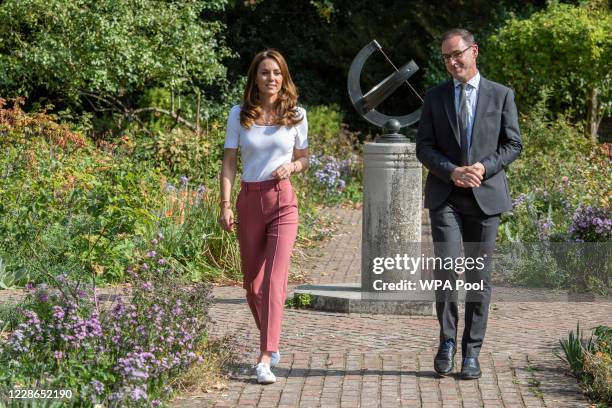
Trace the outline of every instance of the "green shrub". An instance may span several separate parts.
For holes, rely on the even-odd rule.
[[[523,19],[511,17],[484,41],[487,52],[483,53],[483,66],[493,79],[511,86],[516,90],[517,102],[525,109],[530,109],[539,101],[539,93],[546,88],[554,89],[547,101],[548,110],[557,113],[570,112],[575,120],[588,122],[582,133],[595,142],[597,129],[602,118],[610,114],[612,107],[610,95],[612,89],[610,85],[612,66],[607,55],[612,49],[612,39],[608,33],[612,30],[612,15],[609,9],[609,3],[599,0],[591,0],[575,5],[557,1],[549,1],[545,10],[538,11]]]
[[[545,96],[538,105],[527,115],[522,117],[520,123],[524,149],[519,158],[510,167],[508,173],[511,192],[515,195],[529,193],[535,187],[548,191],[563,188],[565,196],[574,207],[580,202],[588,204],[597,204],[604,207],[609,206],[608,188],[611,174],[608,157],[594,144],[585,139],[577,126],[571,124],[565,115],[553,120],[549,119],[545,104]]]
[[[0,254],[6,265],[6,272],[22,277],[14,283],[24,285],[28,280],[45,281],[49,275],[67,273],[76,276],[94,273],[107,282],[120,280],[134,250],[132,236],[153,220],[152,209],[157,201],[159,173],[146,163],[130,160],[128,146],[105,144],[98,148],[78,134],[71,132],[69,128],[55,123],[54,118],[44,113],[27,114],[22,112],[17,101],[11,110],[0,107],[0,129],[3,133],[0,144],[5,154],[0,157]]]
[[[152,169],[123,157],[105,155],[91,148],[73,157],[48,159],[44,157],[54,150],[51,146],[36,146],[32,148],[40,157],[34,170],[21,172],[0,180],[0,188],[3,194],[0,224],[0,255],[6,259],[7,267],[19,271],[40,275],[41,270],[72,265],[77,269],[75,273],[83,271],[95,272],[109,281],[120,280],[133,251],[132,235],[154,219],[149,209],[154,206],[155,198],[151,196],[158,182],[156,172]],[[10,166],[0,159],[0,165]]]
[[[167,182],[162,195],[163,205],[157,223],[151,226],[144,235],[150,240],[157,240],[156,233],[161,233],[164,238],[159,244],[159,252],[174,265],[176,270],[183,276],[192,281],[209,281],[221,279],[236,280],[240,278],[240,258],[236,234],[223,231],[217,221],[219,208],[218,203],[219,191],[216,183],[209,187],[203,185],[193,186],[185,176],[175,185]]]
[[[343,134],[342,119],[342,113],[338,105],[320,105],[307,108],[309,149],[312,154],[321,155],[330,155],[343,158],[346,154],[350,154],[352,150],[351,141]]]
[[[204,135],[198,135],[194,132],[180,128],[176,128],[169,131],[160,132],[141,146],[144,148],[149,149],[154,152],[152,160],[167,171],[164,173],[176,176],[186,175],[189,176],[199,176],[206,175],[210,148],[210,143]]]
[[[223,232],[218,225],[218,175],[223,149],[224,128],[210,120],[208,130],[201,135],[178,128],[148,139],[142,133],[126,134],[114,140],[99,140],[96,144],[56,122],[55,118],[44,113],[27,114],[20,110],[19,102],[11,109],[0,109],[0,130],[4,135],[0,143],[6,154],[0,157],[0,258],[5,266],[0,272],[0,285],[23,285],[29,281],[48,282],[54,275],[95,276],[98,283],[124,281],[125,269],[137,253],[161,232],[167,237],[160,249],[183,277],[192,281],[225,279],[236,280],[240,278],[238,245],[235,235]],[[322,182],[315,174],[324,168],[315,164],[308,172],[292,178],[300,203],[301,221],[297,245],[307,245],[325,235],[328,228],[317,213],[317,205],[361,200],[360,162],[347,159],[341,162],[332,156],[324,158],[329,163],[344,163],[341,173],[342,185]],[[333,110],[322,109],[319,116],[330,116],[323,128],[330,129],[332,120],[340,120]],[[351,151],[341,151],[350,157]]]
[[[292,297],[287,299],[285,303],[287,307],[291,308],[302,309],[307,309],[312,307],[312,297],[310,294],[302,293],[296,294]]]
[[[596,327],[590,337],[586,340],[577,323],[576,332],[570,331],[568,338],[559,340],[563,354],[557,353],[555,354],[568,365],[571,372],[580,382],[585,389],[587,394],[597,402],[608,404],[612,402],[612,328],[605,326]]]
[[[579,205],[591,205],[605,209],[610,207],[608,190],[611,170],[608,157],[596,146],[582,136],[580,129],[568,122],[567,118],[561,116],[554,120],[548,119],[543,100],[528,115],[521,118],[521,126],[524,149],[519,159],[508,168],[509,187],[512,195],[515,199],[512,214],[503,214],[500,241],[517,240],[531,242],[569,234],[573,213]]]
[[[310,159],[310,167],[307,172],[292,180],[296,187],[300,201],[306,207],[323,204],[334,205],[347,202],[354,203],[361,201],[362,186],[361,179],[361,159],[359,155],[361,147],[358,137],[358,133],[350,132],[346,124],[342,123],[343,115],[338,105],[319,105],[317,106],[307,107],[308,127],[308,135]]]
[[[549,249],[536,244],[525,250],[521,251],[520,255],[513,258],[513,272],[510,278],[511,282],[531,287],[544,287],[561,288],[566,286],[568,281],[568,275],[566,271],[558,265],[556,258],[552,255]]]

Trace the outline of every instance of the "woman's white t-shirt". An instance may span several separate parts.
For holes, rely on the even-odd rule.
[[[251,182],[263,181],[273,179],[272,172],[282,165],[291,162],[294,148],[299,149],[304,149],[308,147],[307,138],[307,127],[306,111],[302,108],[297,108],[302,119],[299,123],[291,127],[274,125],[270,126],[252,124],[250,129],[243,128],[240,123],[240,105],[236,105],[231,109],[228,119],[225,143],[224,148],[240,148],[243,167],[242,181]]]

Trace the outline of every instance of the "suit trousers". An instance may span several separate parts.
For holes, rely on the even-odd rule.
[[[454,187],[448,199],[440,207],[429,211],[435,256],[444,259],[448,257],[455,259],[474,259],[469,263],[470,268],[458,268],[459,263],[454,263],[455,269],[434,269],[434,279],[451,283],[452,290],[437,289],[436,294],[436,310],[440,328],[440,342],[450,339],[456,340],[458,316],[456,281],[461,280],[470,283],[484,283],[481,290],[466,290],[465,315],[465,324],[462,340],[462,357],[477,357],[482,346],[486,330],[491,292],[490,268],[500,219],[500,215],[486,215],[480,208],[474,197],[472,189]]]
[[[290,259],[298,229],[298,215],[297,198],[288,179],[278,181],[272,180],[257,182],[242,182],[242,187],[237,199],[236,205],[238,220],[238,238],[241,256],[241,266],[243,274],[243,286],[246,290],[246,298],[260,333],[260,351],[278,351],[286,292]]]

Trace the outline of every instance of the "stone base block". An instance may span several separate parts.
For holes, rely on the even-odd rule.
[[[340,284],[324,284],[312,285],[308,284],[299,286],[295,289],[294,294],[309,294],[312,299],[312,309],[332,312],[351,313],[384,314],[426,316],[430,316],[435,317],[435,307],[434,302],[428,301],[420,301],[382,300],[362,299],[361,287],[359,283],[344,283]]]

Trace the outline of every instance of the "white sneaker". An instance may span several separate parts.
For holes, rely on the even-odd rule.
[[[271,355],[270,367],[273,368],[273,367],[277,366],[280,361],[280,352],[278,351],[274,352],[272,352]]]
[[[271,372],[270,368],[267,364],[263,363],[259,363],[256,366],[257,383],[262,384],[271,384],[276,382],[276,376]]]

